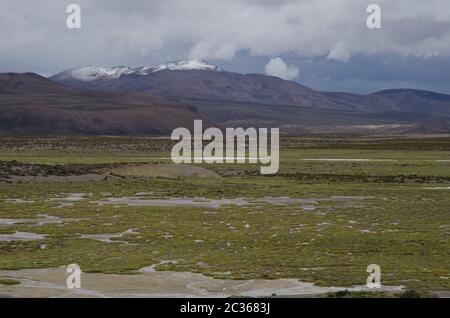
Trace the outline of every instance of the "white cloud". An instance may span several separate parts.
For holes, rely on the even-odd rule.
[[[280,57],[275,57],[277,58],[271,58],[267,65],[265,67],[265,73],[268,75],[279,77],[286,80],[292,80],[298,78],[299,74],[299,69],[296,67],[292,66],[288,66]]]
[[[189,59],[209,59],[207,58],[226,60],[233,58],[237,50],[236,45],[232,42],[216,43],[218,42],[212,39],[208,38],[201,41],[194,46],[189,55]]]
[[[349,44],[345,42],[340,42],[336,43],[331,49],[328,54],[327,58],[331,60],[342,61],[346,62],[350,60],[351,56],[351,52]]]
[[[39,66],[43,70],[64,65],[96,64],[109,65],[118,61],[122,64],[145,61],[151,63],[160,57],[164,60],[188,57],[229,60],[241,50],[247,50],[251,56],[280,56],[288,54],[304,57],[326,57],[347,62],[356,54],[385,54],[425,58],[450,56],[450,0],[376,0],[382,10],[382,30],[369,30],[366,25],[366,7],[370,2],[350,0],[227,0],[170,0],[160,1],[134,0],[132,4],[119,0],[76,0],[81,7],[82,25],[81,30],[68,30],[65,25],[67,4],[58,0],[0,0],[0,55],[5,65]]]

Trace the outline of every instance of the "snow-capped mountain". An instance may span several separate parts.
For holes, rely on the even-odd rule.
[[[62,80],[69,80],[71,79],[83,81],[91,81],[103,79],[115,79],[125,74],[129,74],[133,73],[133,69],[123,66],[107,68],[94,66],[83,66],[64,71],[54,76]]]
[[[152,72],[155,72],[163,70],[203,70],[218,71],[222,71],[221,69],[216,66],[210,64],[203,60],[180,60],[182,61],[178,61],[160,65],[154,68]]]
[[[60,76],[67,79],[45,78],[35,74],[0,73],[0,132],[76,134],[134,134],[167,133],[173,127],[188,127],[196,119],[202,118],[222,127],[277,127],[286,133],[298,134],[307,133],[368,133],[373,134],[394,133],[448,133],[450,129],[450,95],[407,89],[396,89],[378,92],[367,95],[317,91],[295,82],[260,74],[245,74],[223,71],[199,71],[197,64],[181,63],[169,64],[156,68],[145,68],[133,69],[125,67],[109,68],[86,67],[67,71]],[[77,80],[72,76],[78,76],[84,80]]]
[[[172,62],[151,67],[142,67],[132,68],[124,66],[110,67],[109,68],[93,66],[84,66],[71,69],[62,72],[54,76],[53,78],[60,81],[67,80],[75,80],[89,82],[91,81],[117,79],[124,75],[128,75],[132,74],[137,75],[147,75],[164,70],[194,70],[223,71],[215,65],[212,65],[203,60],[181,60],[179,61]]]

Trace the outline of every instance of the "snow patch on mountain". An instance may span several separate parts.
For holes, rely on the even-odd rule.
[[[159,65],[154,67],[142,67],[132,68],[124,66],[111,67],[109,68],[93,66],[84,66],[64,71],[54,76],[59,80],[63,80],[72,79],[82,81],[91,81],[98,80],[117,79],[124,75],[128,75],[132,74],[137,75],[147,75],[165,70],[173,71],[196,70],[223,71],[216,66],[210,64],[203,60],[182,60]]]
[[[178,61],[160,65],[154,68],[154,72],[160,71],[163,70],[202,70],[221,71],[221,69],[216,66],[210,64],[203,60],[180,60],[182,61]]]
[[[111,79],[118,78],[125,74],[130,74],[134,71],[131,68],[123,66],[107,68],[100,67],[94,66],[84,66],[65,71],[57,75],[59,79],[74,79],[84,81],[90,81],[104,79]]]

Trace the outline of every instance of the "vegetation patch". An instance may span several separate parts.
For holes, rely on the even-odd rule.
[[[0,182],[0,219],[42,219],[42,215],[52,215],[61,222],[1,222],[0,234],[23,232],[45,235],[40,241],[0,241],[0,269],[47,268],[79,264],[84,272],[129,274],[155,264],[155,270],[184,271],[195,272],[222,279],[266,279],[293,278],[323,286],[347,287],[365,284],[368,274],[365,270],[369,264],[379,264],[382,272],[382,284],[388,286],[403,286],[422,295],[434,290],[450,291],[449,189],[450,165],[450,141],[434,140],[432,149],[428,149],[421,139],[415,147],[412,143],[406,148],[396,147],[394,142],[386,141],[386,149],[379,148],[383,141],[348,140],[349,145],[322,139],[326,145],[318,146],[320,139],[313,139],[310,146],[305,145],[306,139],[289,138],[281,152],[280,174],[273,176],[254,174],[258,167],[250,165],[198,165],[223,176],[219,178],[199,178],[195,175],[174,177],[168,176],[134,175],[92,180],[57,182],[52,181]],[[48,166],[58,164],[57,173],[83,173],[115,168],[126,163],[134,168],[137,162],[150,167],[167,164],[164,142],[156,139],[124,139],[87,139],[35,140],[33,145],[43,145],[30,149],[21,148],[32,144],[27,139],[17,142],[14,150],[0,146],[0,159],[9,161],[2,164],[9,169],[23,165],[23,175],[49,173]],[[209,200],[245,200],[249,205],[225,204],[214,208],[201,204],[194,206],[131,206],[123,204],[100,204],[104,200],[127,197],[148,200],[165,200],[173,198],[187,198],[199,203]],[[304,159],[337,158],[390,159],[386,161],[306,161]],[[364,293],[352,293],[329,297],[366,297]],[[94,239],[117,233],[108,240]],[[371,297],[387,295],[370,292]],[[11,141],[0,141],[12,147]],[[275,198],[286,198],[281,203]],[[362,200],[351,200],[352,196]]]

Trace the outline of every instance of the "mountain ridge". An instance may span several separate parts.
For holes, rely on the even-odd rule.
[[[405,89],[398,89],[384,90],[367,94],[359,94],[343,92],[326,92],[318,91],[294,81],[289,81],[276,77],[260,74],[244,74],[222,70],[213,72],[209,69],[176,69],[164,68],[158,71],[143,74],[123,74],[119,77],[86,82],[73,79],[62,79],[57,75],[50,78],[77,88],[127,92],[138,92],[150,95],[184,99],[196,99],[214,101],[223,101],[307,107],[341,110],[372,112],[403,111],[420,112],[450,116],[450,95],[421,90]],[[204,61],[210,68],[218,68]],[[188,60],[181,62],[189,64]]]
[[[224,127],[278,127],[282,133],[290,134],[317,133],[399,134],[416,133],[450,133],[450,95],[411,89],[393,89],[374,92],[366,95],[342,92],[324,92],[315,90],[296,82],[261,74],[242,74],[223,70],[204,61],[179,61],[158,66],[132,68],[125,66],[107,69],[91,68],[85,69],[81,80],[76,79],[70,69],[47,79],[34,73],[0,73],[0,131],[5,132],[104,134],[167,134],[176,127],[191,127],[195,119],[203,119],[209,126]]]
[[[88,82],[98,80],[102,80],[117,79],[125,75],[139,75],[143,76],[165,70],[207,70],[220,72],[222,70],[218,67],[208,63],[208,62],[198,59],[200,60],[181,60],[158,65],[156,66],[143,66],[134,68],[127,66],[101,67],[92,65],[82,66],[69,69],[52,76],[52,78],[58,81],[69,80],[76,80]]]
[[[70,134],[93,135],[135,135],[158,134],[165,135],[178,127],[192,127],[194,119],[205,119],[191,106],[174,101],[170,101],[162,97],[155,97],[137,93],[106,92],[90,90],[88,91],[76,89],[50,80],[34,73],[0,73],[0,133],[50,134],[57,134],[66,135]]]

